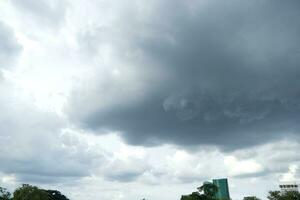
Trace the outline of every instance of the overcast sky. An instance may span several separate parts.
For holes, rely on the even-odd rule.
[[[151,200],[174,200],[192,192],[207,179],[228,177],[233,200],[252,195],[265,199],[267,192],[278,188],[278,180],[298,180],[300,175],[300,12],[299,0],[138,0],[0,0],[0,186],[8,188],[12,191],[22,183],[28,183],[46,188],[57,189],[73,200],[129,200],[145,198]]]

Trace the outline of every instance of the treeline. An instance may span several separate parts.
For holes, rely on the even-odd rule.
[[[15,190],[12,195],[6,188],[4,188],[0,187],[0,200],[69,200],[67,197],[60,192],[56,190],[47,190],[38,188],[38,187],[27,184],[23,184],[23,185]]]
[[[218,187],[212,183],[210,184],[203,184],[201,187],[197,188],[199,190],[187,195],[183,195],[181,196],[181,200],[231,200],[229,199],[218,199],[215,197],[217,192],[218,192]],[[270,191],[267,197],[268,200],[300,200],[300,193],[297,191],[286,191],[282,192],[278,191]],[[261,200],[261,199],[255,196],[247,196],[249,197],[244,197],[243,200]]]
[[[7,189],[0,187],[0,200],[70,200],[60,192],[56,190],[47,190],[38,188],[38,187],[27,184],[23,184],[22,186],[18,188],[11,194]],[[199,190],[188,195],[182,195],[180,200],[231,200],[229,199],[218,199],[215,197],[218,190],[217,186],[213,184],[205,184],[198,188],[197,189]],[[267,197],[268,200],[300,200],[300,193],[297,191],[287,191],[283,192],[277,191],[270,191]],[[243,197],[243,200],[262,200],[254,196]]]

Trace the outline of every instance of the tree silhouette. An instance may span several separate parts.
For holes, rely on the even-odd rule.
[[[266,197],[270,200],[300,200],[300,193],[297,191],[287,191],[283,192],[277,191],[270,191],[268,197]]]
[[[15,190],[13,200],[50,200],[50,199],[47,193],[43,190],[42,190],[35,186],[32,186],[28,184],[23,184],[21,187]]]
[[[210,198],[213,199],[218,191],[218,187],[214,184],[209,182],[205,182],[203,185],[197,188],[199,191],[205,193],[203,194]]]
[[[50,200],[69,200],[65,195],[61,194],[62,193],[56,190],[44,190],[46,191],[48,195]]]
[[[199,190],[189,195],[183,195],[181,196],[181,200],[215,200],[215,196],[218,190],[218,187],[214,184],[209,182],[205,182],[203,185],[197,188]],[[200,193],[203,192],[203,194]]]
[[[8,189],[0,187],[0,200],[11,200],[11,193],[6,190]]]

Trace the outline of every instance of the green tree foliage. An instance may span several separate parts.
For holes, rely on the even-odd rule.
[[[12,198],[11,197],[11,193],[6,190],[8,189],[0,187],[0,200],[11,200]]]
[[[200,190],[189,195],[182,195],[181,200],[215,200],[215,196],[218,190],[218,187],[212,183],[206,182],[201,186],[196,189]],[[202,192],[203,192],[203,194],[199,193]]]
[[[255,196],[247,196],[249,197],[244,197],[243,200],[262,200],[260,199]]]
[[[16,189],[13,195],[13,200],[50,200],[48,193],[44,190],[42,190],[35,186],[32,186],[28,184],[23,184],[20,188]]]
[[[214,198],[218,191],[218,187],[214,184],[209,182],[205,182],[201,187],[197,188],[201,193],[203,190],[204,195],[205,195],[210,199],[214,199]]]
[[[269,191],[269,194],[267,198],[270,200],[279,200],[281,195],[280,192],[281,191]]]
[[[66,196],[60,193],[59,191],[55,190],[45,190],[48,195],[50,200],[69,200]]]
[[[202,200],[203,199],[202,195],[198,192],[193,192],[192,194],[188,195],[182,195],[181,200]]]
[[[268,197],[266,197],[270,200],[300,200],[300,193],[297,191],[288,191],[284,192],[276,191],[270,191]]]

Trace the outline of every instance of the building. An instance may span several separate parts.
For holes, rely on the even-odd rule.
[[[213,184],[214,184],[218,187],[218,191],[215,197],[219,200],[230,200],[229,189],[228,184],[228,180],[225,178],[221,179],[213,179]]]
[[[286,182],[280,182],[279,185],[281,192],[294,191],[298,191],[298,184],[294,181],[289,181],[291,182],[284,181]]]

